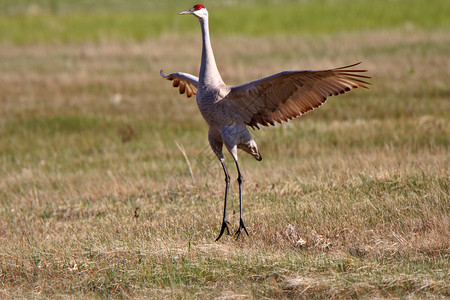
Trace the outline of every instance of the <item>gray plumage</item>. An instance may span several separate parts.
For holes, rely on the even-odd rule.
[[[224,83],[216,65],[210,41],[208,22],[208,13],[204,5],[195,5],[194,7],[178,14],[192,14],[199,19],[201,26],[203,39],[201,65],[199,78],[187,73],[173,73],[167,76],[161,69],[161,75],[165,78],[173,81],[173,86],[178,87],[181,94],[186,93],[188,98],[196,95],[198,108],[209,127],[208,139],[212,149],[220,161],[224,170],[226,182],[223,221],[218,241],[226,229],[229,234],[228,223],[226,219],[226,209],[228,190],[230,179],[226,166],[222,150],[224,144],[233,157],[238,171],[239,194],[240,204],[240,225],[236,233],[238,239],[242,229],[248,234],[243,221],[242,212],[242,175],[239,168],[237,149],[241,149],[250,154],[259,161],[262,159],[258,148],[246,126],[259,129],[260,125],[267,126],[285,122],[298,117],[322,105],[329,96],[338,95],[355,88],[360,87],[366,88],[369,83],[365,81],[370,76],[360,75],[367,70],[350,69],[360,63],[339,68],[317,71],[308,70],[304,71],[286,71],[258,80],[237,86],[229,86]]]

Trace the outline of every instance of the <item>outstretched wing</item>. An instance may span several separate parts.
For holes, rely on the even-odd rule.
[[[187,98],[191,97],[197,93],[198,85],[198,77],[192,75],[187,73],[177,72],[179,73],[173,73],[169,75],[166,75],[162,69],[160,72],[161,76],[169,80],[173,81],[173,87],[179,87],[179,90],[180,94],[184,94],[186,92]]]
[[[286,71],[258,80],[241,85],[232,87],[230,92],[223,100],[225,105],[234,112],[242,117],[245,123],[253,128],[255,127],[259,129],[259,125],[268,126],[277,123],[282,123],[300,116],[320,106],[326,101],[328,96],[338,95],[359,87],[366,88],[369,83],[364,80],[371,77],[359,74],[368,71],[357,69],[349,69],[361,63],[355,64],[333,69],[316,71],[309,70],[303,71]]]

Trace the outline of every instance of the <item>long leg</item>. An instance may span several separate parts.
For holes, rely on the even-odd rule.
[[[239,165],[237,159],[235,159],[235,161],[238,173],[238,177],[237,180],[239,184],[239,196],[240,216],[240,223],[239,228],[236,232],[236,240],[238,239],[241,233],[242,228],[248,236],[249,235],[243,221],[242,204],[242,188],[243,178],[240,171]]]
[[[226,183],[224,201],[224,205],[223,220],[221,230],[219,235],[215,241],[218,241],[221,237],[223,234],[225,229],[227,230],[227,234],[230,234],[230,231],[228,227],[229,222],[226,219],[226,215],[227,201],[229,185],[230,181],[230,177],[225,164],[224,158],[220,158],[220,161],[222,165],[224,173],[225,173],[225,181]]]

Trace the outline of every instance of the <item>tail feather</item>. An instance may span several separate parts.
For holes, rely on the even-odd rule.
[[[262,159],[262,157],[258,149],[257,148],[257,153],[255,154],[253,154],[253,156],[256,160],[261,161]]]
[[[253,156],[256,160],[261,161],[262,159],[262,157],[256,144],[253,139],[251,141],[245,144],[239,144],[237,147],[242,150],[248,153]]]

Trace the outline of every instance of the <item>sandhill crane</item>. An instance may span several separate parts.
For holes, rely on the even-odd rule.
[[[227,202],[230,178],[225,162],[222,148],[224,144],[234,160],[238,172],[240,221],[239,227],[235,234],[238,240],[242,230],[248,235],[243,219],[242,206],[242,188],[243,178],[239,167],[237,149],[241,149],[250,154],[258,161],[263,160],[256,144],[246,126],[259,129],[259,125],[265,126],[279,124],[298,117],[322,105],[329,96],[338,95],[355,88],[360,87],[367,88],[365,79],[371,77],[359,74],[368,70],[350,69],[360,63],[334,69],[315,71],[310,70],[300,71],[286,71],[258,80],[237,86],[229,86],[224,83],[219,73],[214,57],[210,40],[208,21],[208,11],[203,5],[197,4],[193,8],[180,12],[179,15],[192,14],[199,19],[202,32],[202,53],[199,77],[189,74],[180,72],[166,75],[162,69],[160,73],[164,78],[173,81],[173,86],[178,87],[181,94],[186,93],[188,98],[196,94],[198,108],[209,127],[208,137],[211,148],[221,163],[225,177],[225,184],[224,209],[221,229],[216,241],[220,239],[225,230],[230,234],[226,216]]]

